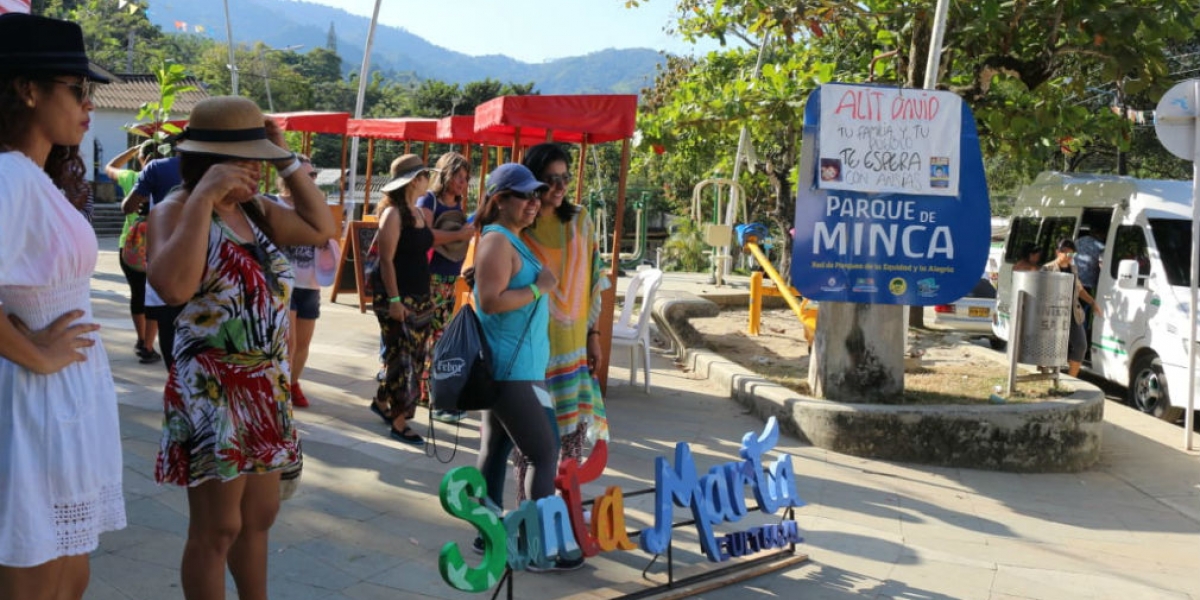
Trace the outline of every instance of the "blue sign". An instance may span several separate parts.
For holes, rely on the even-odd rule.
[[[977,132],[970,108],[949,92],[877,86],[832,84],[816,89],[807,101],[798,187],[791,283],[806,297],[820,301],[910,305],[933,305],[953,302],[968,293],[981,279],[990,244],[990,204]]]

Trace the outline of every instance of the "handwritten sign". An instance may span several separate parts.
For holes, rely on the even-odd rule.
[[[828,84],[820,87],[820,172],[818,188],[830,190],[849,190],[880,193],[902,193],[941,196],[958,196],[960,174],[961,98],[949,92],[860,85]]]
[[[960,101],[951,101],[946,92],[829,84],[811,93],[806,106],[803,143],[799,171],[791,283],[806,297],[821,301],[922,306],[950,303],[965,295],[977,284],[990,246],[990,204],[976,126],[969,107]],[[907,107],[900,115],[936,115],[936,122],[955,119],[957,126],[938,125],[942,131],[953,130],[959,138],[952,142],[933,142],[935,127],[924,120],[920,126],[912,122],[897,123],[893,117],[892,106]],[[917,164],[927,165],[930,151],[950,160],[946,188],[935,188],[932,172],[916,179]],[[849,175],[848,165],[872,182],[900,182],[900,190],[869,191],[848,185],[847,177],[861,185],[862,177]],[[925,148],[886,149],[890,143],[903,145],[904,135],[919,135]],[[888,161],[884,170],[875,170],[877,157],[898,151],[908,157]],[[829,181],[838,177],[824,162],[831,156],[840,158],[842,182]],[[853,119],[859,123],[852,136],[847,123]],[[912,184],[929,188],[919,193],[905,186]],[[831,127],[824,120],[828,117],[844,124]],[[918,102],[917,108],[897,100],[901,98]],[[897,180],[884,176],[907,174]],[[940,195],[954,191],[954,197]]]

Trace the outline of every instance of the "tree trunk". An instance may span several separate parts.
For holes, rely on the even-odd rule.
[[[904,367],[903,355],[905,342],[902,307],[897,305],[876,305],[833,302],[821,302],[809,373],[809,383],[815,397],[844,402],[888,404],[899,403],[903,389]]]

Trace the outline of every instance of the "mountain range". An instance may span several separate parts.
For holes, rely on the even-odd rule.
[[[652,49],[609,49],[581,56],[558,59],[532,64],[501,55],[471,56],[434,45],[408,30],[379,23],[373,41],[371,68],[392,76],[412,74],[421,79],[432,79],[461,84],[490,78],[504,82],[523,83],[534,82],[536,91],[549,94],[594,93],[637,93],[652,84],[656,66],[665,61],[665,57]],[[338,52],[347,71],[359,70],[370,20],[341,9],[299,0],[236,0],[228,2],[234,37],[238,43],[250,45],[259,40],[275,49],[298,45],[308,49],[326,46],[331,25],[335,33]],[[148,13],[150,20],[165,31],[186,31],[207,36],[222,42],[226,41],[224,3],[213,0],[155,0]],[[432,17],[437,11],[423,13],[422,21],[436,26],[441,19]]]

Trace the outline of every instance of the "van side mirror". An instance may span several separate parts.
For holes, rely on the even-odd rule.
[[[1117,285],[1118,289],[1127,290],[1137,289],[1138,285],[1139,267],[1137,260],[1127,259],[1119,261],[1117,269]]]

